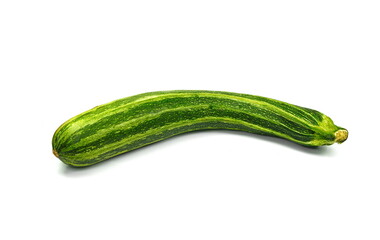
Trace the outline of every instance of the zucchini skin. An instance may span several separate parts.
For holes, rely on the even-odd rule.
[[[312,147],[344,142],[349,137],[346,129],[336,126],[330,118],[318,111],[269,98],[246,94],[218,91],[194,90],[172,90],[164,91],[150,92],[120,99],[94,108],[80,114],[64,122],[55,132],[52,141],[53,152],[60,160],[69,165],[77,167],[89,166],[129,151],[187,132],[210,129],[223,129],[243,131],[258,134],[283,138],[302,145]]]

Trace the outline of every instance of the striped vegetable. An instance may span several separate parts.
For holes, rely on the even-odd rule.
[[[346,129],[336,126],[330,118],[318,111],[263,97],[229,92],[190,90],[178,90],[176,91],[162,91],[145,93],[121,99],[93,108],[70,119],[61,125],[55,132],[52,142],[54,155],[67,164],[78,167],[88,166],[121,154],[176,135],[191,131],[211,129],[223,129],[236,130],[283,138],[305,146],[318,146],[344,142],[349,137]]]

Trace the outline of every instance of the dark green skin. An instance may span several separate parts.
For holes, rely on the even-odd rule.
[[[338,142],[336,138],[336,131],[344,129],[335,125],[330,118],[315,110],[309,109],[272,99],[253,95],[213,91],[181,90],[183,91],[166,91],[146,93],[117,100],[97,107],[81,114],[67,121],[58,128],[53,137],[53,153],[67,164],[74,166],[88,166],[118,155],[179,134],[193,131],[211,129],[225,129],[243,131],[257,134],[280,137],[307,146],[315,146],[328,145]]]

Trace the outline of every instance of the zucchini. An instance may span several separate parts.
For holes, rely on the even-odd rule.
[[[258,134],[279,137],[306,146],[318,146],[344,142],[348,136],[348,131],[335,125],[331,119],[318,111],[302,107],[265,97],[220,91],[182,90],[174,90],[172,91],[161,91],[145,93],[120,99],[91,109],[76,116],[63,123],[55,132],[52,141],[54,155],[68,165],[82,167],[91,165],[121,154],[176,135],[192,131],[211,129],[226,129],[243,131]]]

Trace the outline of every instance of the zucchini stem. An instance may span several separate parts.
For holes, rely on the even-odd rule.
[[[335,142],[339,143],[339,144],[344,142],[348,137],[348,131],[345,129],[340,129],[336,131],[335,134]]]

